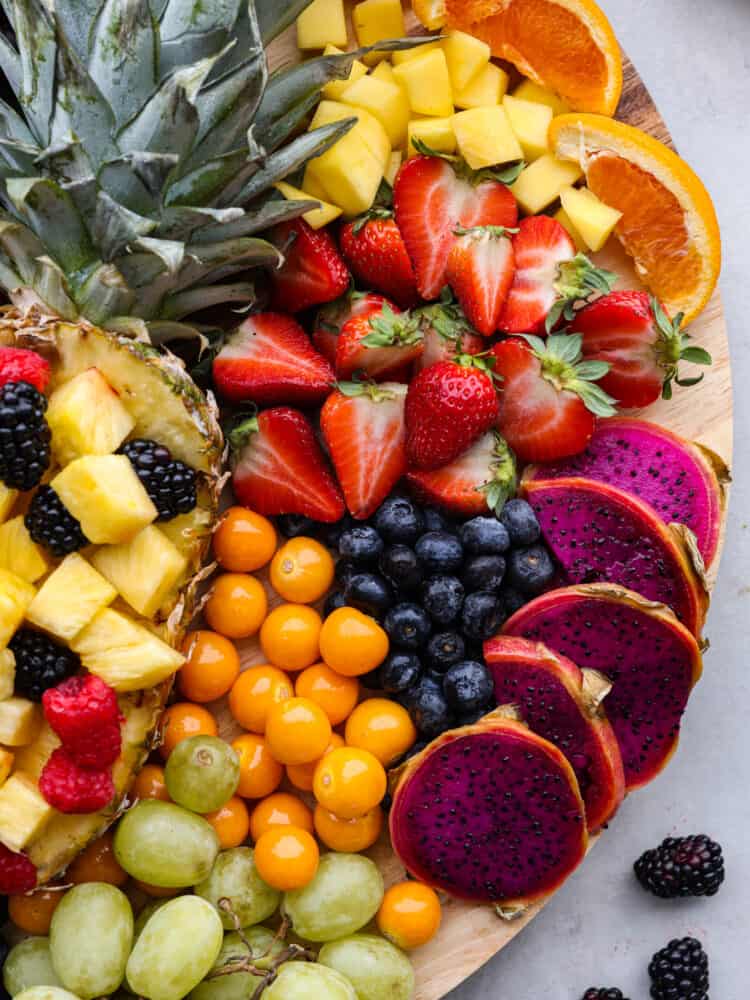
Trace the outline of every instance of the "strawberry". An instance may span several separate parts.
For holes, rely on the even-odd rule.
[[[424,350],[416,365],[417,369],[421,370],[439,361],[453,359],[456,354],[477,355],[485,349],[485,341],[475,333],[467,321],[459,305],[453,302],[450,290],[446,288],[440,302],[418,309],[423,335]]]
[[[319,352],[334,366],[335,362],[337,340],[343,326],[351,318],[380,311],[384,304],[389,304],[384,297],[376,293],[364,293],[349,291],[342,297],[322,307],[317,313],[312,334],[312,342]]]
[[[404,309],[415,307],[419,300],[413,267],[401,234],[390,209],[375,207],[362,217],[343,226],[340,233],[340,245],[343,256],[356,280],[365,287],[375,289],[386,295]]]
[[[240,503],[265,515],[298,514],[329,523],[339,520],[345,512],[343,499],[316,438],[312,424],[303,413],[287,406],[267,410],[238,424],[229,434],[229,442],[232,449],[232,484],[236,498]]]
[[[291,317],[275,313],[260,313],[249,316],[229,337],[213,362],[213,381],[218,392],[224,399],[237,403],[251,401],[261,405],[290,404],[309,406],[321,403],[329,393],[334,377],[332,367],[325,358],[315,350],[303,328]]]
[[[359,315],[349,320],[343,327],[337,342],[335,368],[338,379],[349,379],[357,371],[363,372],[373,379],[383,379],[403,372],[403,368],[419,357],[423,350],[423,339],[418,318],[407,312],[395,312],[386,303],[379,312]]]
[[[457,238],[450,252],[446,274],[447,279],[458,299],[469,322],[484,336],[491,336],[497,331],[508,293],[513,282],[515,271],[514,255],[509,234],[516,231],[494,226],[481,226],[468,229],[458,228],[455,232]]]
[[[690,386],[700,381],[703,377],[680,378],[678,370],[679,362],[684,360],[699,365],[711,365],[711,357],[704,349],[687,344],[688,335],[681,332],[682,314],[671,320],[658,300],[643,291],[617,291],[604,296],[576,313],[571,329],[583,335],[582,352],[585,359],[605,361],[611,367],[600,383],[601,387],[617,399],[624,408],[645,407],[661,396],[671,398],[673,382],[680,386]]]
[[[321,429],[343,491],[347,506],[354,518],[364,519],[370,516],[388,495],[406,470],[404,406],[407,390],[407,385],[389,382],[378,385],[362,382],[343,382],[328,398],[321,411]]]
[[[516,270],[514,278],[499,325],[502,330],[511,333],[539,333],[552,331],[562,316],[571,320],[573,306],[578,302],[588,300],[593,294],[610,291],[616,276],[610,272],[595,268],[584,254],[576,254],[574,244],[566,230],[555,220],[547,216],[535,216],[522,219],[512,241]]]
[[[48,384],[50,376],[50,366],[47,360],[32,350],[9,347],[0,347],[0,388],[7,383],[23,381],[32,385],[40,392],[44,392]]]
[[[487,513],[488,509],[498,514],[507,499],[515,494],[517,483],[515,459],[503,438],[495,431],[488,431],[478,439],[474,445],[451,463],[432,471],[410,470],[406,475],[406,480],[418,500],[423,503],[435,505],[455,514],[468,518]]]
[[[407,452],[410,465],[422,469],[435,469],[450,462],[467,449],[497,421],[498,402],[489,359],[482,355],[457,355],[453,360],[441,361],[421,371],[410,384],[406,402]]]
[[[272,294],[272,308],[282,312],[297,312],[332,301],[345,293],[350,281],[350,275],[331,234],[324,229],[314,231],[302,218],[277,225],[272,232],[271,239],[285,254],[284,264],[271,274]]]
[[[550,461],[576,454],[584,449],[594,430],[595,416],[608,416],[614,414],[613,399],[594,383],[607,372],[608,366],[602,362],[581,360],[581,335],[552,334],[546,341],[534,336],[511,338],[493,345],[491,352],[495,360],[495,371],[502,379],[499,401],[498,429],[521,461],[530,462]]]
[[[517,221],[517,204],[510,190],[486,171],[473,172],[461,160],[430,155],[418,155],[409,159],[400,170],[394,185],[394,199],[395,217],[414,267],[419,294],[426,300],[436,300],[447,280],[448,257],[456,238],[454,231],[458,225],[467,228],[486,225],[514,227]]]

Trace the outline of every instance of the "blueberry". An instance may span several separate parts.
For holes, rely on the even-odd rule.
[[[509,617],[521,608],[528,602],[528,598],[512,587],[504,586],[500,592],[500,598],[503,605],[506,616]]]
[[[359,610],[376,618],[380,618],[386,613],[393,603],[393,594],[387,582],[382,576],[372,573],[359,572],[348,578],[344,588],[344,593],[347,604]]]
[[[340,538],[343,532],[353,527],[356,523],[349,514],[345,514],[343,518],[333,523],[321,523],[317,525],[317,530],[316,535],[325,545],[332,549],[338,549]]]
[[[451,522],[439,511],[433,508],[424,508],[423,513],[424,529],[425,533],[430,532],[440,532],[451,533],[453,527]]]
[[[501,522],[506,528],[513,546],[526,546],[534,544],[540,537],[541,533],[538,521],[531,505],[525,499],[517,498],[508,501],[503,508],[500,517]]]
[[[379,568],[397,590],[408,592],[417,588],[422,581],[422,571],[418,559],[414,550],[403,544],[395,544],[386,548],[379,559]]]
[[[510,547],[510,538],[508,532],[502,523],[493,517],[483,517],[479,516],[464,523],[459,530],[459,537],[466,551],[476,555],[504,554]]]
[[[323,611],[324,617],[326,617],[339,608],[346,606],[347,603],[346,598],[343,592],[339,590],[334,590],[329,593],[325,601]]]
[[[462,580],[467,591],[471,592],[479,590],[496,591],[500,588],[505,574],[506,564],[504,557],[500,555],[479,555],[471,558],[465,563],[462,576]]]
[[[414,685],[420,680],[422,673],[422,665],[418,657],[413,653],[401,651],[392,651],[381,665],[379,669],[379,683],[384,691],[394,694],[401,693]]]
[[[356,563],[351,559],[347,558],[341,558],[337,560],[334,573],[335,579],[342,587],[345,587],[348,580],[360,570]]]
[[[436,736],[450,727],[453,721],[451,713],[440,683],[429,677],[423,677],[413,692],[409,692],[409,709],[412,720],[420,734],[429,738]]]
[[[505,620],[505,612],[497,595],[486,591],[478,591],[466,597],[462,611],[461,622],[464,635],[470,639],[479,640],[486,640],[496,633]]]
[[[449,625],[457,619],[461,611],[465,593],[463,585],[457,577],[444,575],[432,576],[423,583],[421,590],[422,605],[426,611],[435,622],[441,625]]]
[[[463,548],[458,538],[445,532],[429,532],[421,537],[416,544],[415,551],[426,573],[431,574],[448,574],[453,573],[461,567],[464,557]]]
[[[463,661],[449,668],[443,680],[443,690],[449,706],[460,714],[472,712],[489,705],[494,696],[494,683],[489,671],[483,663],[475,661]]]
[[[465,643],[461,635],[456,632],[441,632],[432,636],[427,645],[425,658],[428,665],[432,670],[438,673],[445,673],[449,668],[463,659],[465,655]]]
[[[413,544],[424,531],[424,520],[421,512],[409,498],[396,496],[386,499],[377,512],[374,519],[375,528],[387,542]]]
[[[303,515],[293,514],[281,515],[276,519],[279,530],[282,534],[288,538],[294,538],[300,536],[314,536],[319,525],[316,521]]]
[[[356,563],[371,565],[376,563],[384,548],[384,542],[376,530],[368,524],[347,529],[341,535],[339,541],[339,551],[341,555],[353,559]]]
[[[510,585],[525,594],[531,596],[539,595],[552,581],[555,575],[555,566],[549,553],[543,545],[534,545],[527,548],[516,549],[511,552],[508,562],[508,581]]]
[[[431,632],[431,624],[429,616],[423,608],[413,603],[401,603],[392,607],[388,612],[384,621],[384,628],[390,639],[395,645],[411,650],[416,650],[422,647],[429,637]]]

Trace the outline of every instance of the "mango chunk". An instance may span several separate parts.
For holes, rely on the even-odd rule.
[[[583,238],[574,225],[564,208],[560,207],[553,217],[558,221],[569,234],[575,245],[577,252],[586,252],[588,248]]]
[[[384,171],[383,165],[376,160],[358,133],[352,132],[325,153],[309,162],[306,177],[324,190],[329,200],[340,207],[347,216],[354,217],[368,210],[374,202]]]
[[[18,772],[10,776],[0,789],[0,841],[13,851],[21,851],[42,832],[44,827],[56,812],[46,801],[37,787],[37,783],[22,773]]]
[[[431,51],[443,49],[442,42],[439,40],[434,42],[428,42],[410,49],[393,52],[391,57],[391,61],[394,67],[413,60]]]
[[[323,86],[322,90],[323,96],[333,100],[340,100],[341,95],[350,83],[354,82],[367,74],[367,66],[359,60],[354,60],[350,73],[347,79],[343,80],[335,80],[330,82]],[[324,49],[323,56],[343,54],[343,50],[334,45],[329,44]]]
[[[25,698],[13,696],[0,701],[0,743],[7,746],[16,747],[27,745],[34,740],[43,720],[41,706]]]
[[[329,123],[353,117],[357,119],[357,123],[349,134],[353,133],[359,136],[384,171],[390,158],[391,146],[388,136],[380,122],[369,111],[339,102],[321,101],[310,125],[310,131]],[[342,137],[345,141],[348,136]],[[337,145],[341,145],[341,139]]]
[[[404,63],[394,68],[394,75],[405,85],[412,113],[437,117],[447,117],[452,114],[454,101],[445,53],[441,50],[433,50],[417,59]]]
[[[509,75],[501,68],[492,63],[488,63],[470,82],[465,88],[454,90],[453,97],[456,107],[460,109],[467,109],[490,106],[499,104],[508,89]]]
[[[448,33],[443,43],[449,74],[454,91],[464,91],[479,74],[489,63],[491,52],[490,48],[487,44],[467,33],[457,30],[453,30]]]
[[[324,199],[319,199],[321,203],[319,208],[308,211],[301,217],[314,229],[321,229],[340,216],[342,211],[340,207],[329,203]],[[307,201],[310,197],[306,192],[285,182],[278,182],[274,187],[289,201]]]
[[[511,188],[522,210],[528,214],[537,214],[557,199],[564,188],[573,185],[583,175],[579,165],[570,161],[560,161],[551,154],[545,154],[524,169]]]
[[[0,522],[5,521],[12,509],[19,494],[18,491],[11,489],[0,483]]]
[[[312,175],[308,168],[306,169],[303,180],[303,194],[322,203],[328,201],[329,196],[327,192],[323,187]]]
[[[552,91],[529,79],[525,79],[513,92],[514,97],[528,101],[545,105],[551,108],[554,116],[568,113],[571,109],[567,103]]]
[[[384,178],[391,187],[394,187],[395,180],[403,161],[403,153],[399,150],[393,152],[387,169],[385,173]]]
[[[569,186],[560,193],[562,207],[581,236],[588,249],[595,252],[601,250],[609,238],[621,217],[622,213],[606,205],[591,191],[586,188],[577,189]]]
[[[365,0],[353,7],[352,18],[359,47],[373,45],[380,41],[402,38],[406,35],[406,31],[401,0]],[[364,61],[369,65],[374,65],[387,56],[387,53],[373,53],[365,57]]]
[[[549,151],[547,136],[550,123],[552,119],[552,110],[547,106],[506,95],[503,99],[503,104],[514,132],[520,143],[525,160],[533,161]]]
[[[28,607],[31,603],[36,593],[35,588],[26,580],[4,569],[0,569],[0,649],[5,648],[24,618]],[[0,742],[8,742],[3,740],[0,735]]]
[[[297,18],[297,44],[299,49],[306,50],[323,49],[328,44],[346,49],[348,42],[346,21],[343,0],[314,0]]]
[[[522,159],[523,155],[521,147],[512,129],[505,110],[501,105],[492,107],[469,109],[454,115],[452,122],[459,151],[470,167],[475,170]]]
[[[405,145],[410,114],[409,101],[399,85],[367,76],[349,85],[341,96],[342,102],[368,111],[382,124],[392,147],[396,148]]]
[[[4,748],[0,748],[0,786],[2,786],[7,780],[12,772],[15,756],[12,752]]]
[[[15,681],[15,657],[12,651],[8,647],[0,652],[0,701],[3,701],[13,696]]]
[[[408,132],[408,157],[415,156],[418,152],[413,143],[415,139],[420,140],[433,150],[437,152],[451,154],[455,152],[457,147],[456,136],[454,131],[452,118],[427,118],[423,119],[414,119],[409,123]]]

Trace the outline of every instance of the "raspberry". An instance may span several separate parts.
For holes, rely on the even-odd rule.
[[[110,803],[116,793],[110,768],[96,769],[80,767],[65,747],[59,747],[52,754],[43,768],[39,781],[39,789],[47,802],[62,813],[86,814],[96,812]]]
[[[24,381],[32,385],[40,392],[45,392],[50,376],[50,365],[45,359],[33,351],[19,348],[0,347],[0,387],[7,383]]]
[[[74,742],[64,741],[63,745],[75,762],[82,767],[97,770],[109,767],[118,759],[121,749],[121,737],[120,722],[116,721],[107,724],[77,738]]]
[[[74,676],[45,691],[42,697],[44,713],[49,724],[65,745],[70,748],[91,743],[92,735],[97,735],[112,724],[119,722],[120,716],[116,695],[112,688],[94,674]]]
[[[6,846],[0,843],[0,893],[4,895],[25,893],[35,888],[37,883],[37,875],[36,868],[26,855],[9,850]]]

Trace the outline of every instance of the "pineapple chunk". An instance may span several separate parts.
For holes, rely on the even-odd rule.
[[[0,521],[5,521],[13,507],[19,495],[18,491],[10,489],[0,482]]]
[[[560,195],[562,207],[585,243],[588,249],[595,252],[601,250],[609,238],[621,217],[622,213],[606,205],[590,189],[569,187],[564,189]]]
[[[391,146],[386,132],[381,123],[367,110],[339,102],[327,101],[321,101],[310,125],[311,130],[333,122],[353,117],[357,119],[357,123],[348,135],[338,142],[336,146],[341,145],[352,133],[360,137],[371,154],[384,170],[388,163],[391,151]]]
[[[402,82],[406,89],[411,109],[416,114],[438,117],[447,117],[453,113],[453,93],[445,53],[440,49],[431,51],[421,57],[395,67],[394,74]]]
[[[328,44],[344,48],[348,46],[347,28],[343,0],[314,0],[297,18],[297,45],[300,50],[322,49]]]
[[[327,198],[339,206],[348,217],[354,217],[365,212],[373,205],[383,176],[384,170],[358,135],[350,133],[324,154],[310,161],[307,170],[310,179],[326,191]]]
[[[412,0],[412,5],[414,13],[422,25],[431,31],[440,29],[446,24],[447,18],[446,0]]]
[[[341,215],[341,208],[323,200],[319,208],[308,211],[301,217],[314,229],[319,229],[324,227]],[[273,186],[288,200],[306,201],[311,197],[303,191],[285,182],[279,182]]]
[[[391,159],[384,178],[391,187],[393,187],[397,176],[403,161],[403,153],[400,151],[394,151],[391,155]]]
[[[18,749],[15,755],[16,769],[37,781],[44,766],[54,750],[61,746],[61,741],[46,721],[41,726],[35,739],[27,745]]]
[[[560,207],[554,216],[554,219],[559,222],[568,233],[573,241],[578,252],[584,252],[588,249],[581,235],[572,223],[572,221],[563,207]]]
[[[401,0],[365,0],[353,7],[352,18],[359,46],[373,45],[380,41],[402,38],[406,33],[403,11]],[[374,65],[387,55],[387,53],[373,53],[363,58],[368,65]]]
[[[507,90],[509,80],[509,76],[504,70],[492,63],[488,63],[465,88],[454,90],[453,97],[456,108],[467,109],[496,105],[500,103]]]
[[[306,195],[321,202],[327,203],[329,195],[319,182],[318,183],[306,167],[303,182],[303,190]]]
[[[475,170],[522,159],[523,153],[520,145],[511,127],[507,114],[502,106],[498,105],[493,107],[469,109],[453,116],[453,126],[459,151],[470,167]]]
[[[571,109],[567,103],[553,92],[543,87],[532,80],[526,79],[513,91],[513,96],[519,99],[541,104],[550,107],[554,116],[568,113]]]
[[[92,621],[71,643],[71,647],[80,657],[85,668],[102,679],[117,691],[126,692],[155,686],[175,673],[184,662],[186,658],[144,627],[125,615],[107,608],[99,612]]]
[[[118,395],[95,367],[79,374],[56,390],[50,398],[47,414],[47,419],[51,432],[51,442],[52,450],[59,464],[64,465],[84,455],[105,455],[115,452],[135,426],[135,421],[123,404]]]
[[[392,147],[400,147],[405,144],[410,115],[409,102],[400,86],[396,83],[390,83],[367,76],[348,86],[341,98],[344,103],[368,111],[382,124]]]
[[[25,580],[4,569],[0,569],[0,649],[5,648],[16,630],[22,622],[28,607],[31,603],[36,593],[35,588]],[[0,743],[7,742],[0,734]]]
[[[428,118],[424,119],[414,119],[409,123],[408,136],[408,157],[418,154],[412,142],[417,139],[423,142],[434,151],[443,153],[452,154],[456,149],[456,137],[453,126],[452,118]]]
[[[523,211],[529,214],[536,214],[558,199],[563,189],[575,183],[582,175],[582,171],[578,163],[558,160],[551,154],[545,154],[525,168],[511,187],[512,191]]]
[[[0,652],[0,701],[5,700],[13,696],[15,681],[15,657],[12,651],[8,647]]]
[[[0,786],[2,786],[8,779],[13,769],[14,761],[15,757],[14,753],[4,748],[0,748]]]
[[[11,747],[24,746],[31,743],[37,735],[42,721],[41,707],[28,699],[12,696],[0,702],[0,743]]]
[[[38,788],[36,782],[21,772],[15,772],[0,789],[0,841],[13,851],[21,851],[40,834],[54,813],[53,808],[45,800]]]
[[[360,60],[356,60],[352,63],[352,67],[349,76],[346,80],[335,80],[330,82],[323,86],[322,91],[323,95],[329,99],[334,100],[340,100],[343,92],[350,83],[354,82],[367,74],[367,67]],[[323,52],[323,56],[343,54],[343,51],[334,45],[328,44]]]
[[[51,485],[67,509],[80,522],[84,535],[94,544],[116,544],[128,540],[157,518],[157,511],[125,455],[107,455],[103,456],[86,456],[73,461],[53,479]]]
[[[534,161],[549,151],[547,136],[550,123],[552,119],[552,110],[548,106],[506,95],[503,100],[503,105],[506,111],[512,128],[520,143],[525,160]]]
[[[400,86],[402,86],[395,75],[392,64],[386,61],[382,61],[371,71],[370,76],[375,79],[390,83],[394,83]],[[405,88],[403,88],[405,93]]]
[[[393,66],[397,66],[415,59],[431,51],[442,49],[442,41],[438,40],[433,42],[426,42],[423,44],[406,50],[393,52],[391,55],[391,61]]]
[[[48,562],[43,551],[31,538],[22,516],[18,516],[0,525],[0,567],[31,583],[37,580],[48,571]]]
[[[465,90],[471,83],[489,63],[491,52],[490,48],[487,44],[465,32],[455,30],[449,32],[443,43],[443,48],[445,53],[452,86],[455,92]]]
[[[147,527],[128,543],[116,546],[107,546],[97,550],[91,558],[96,569],[111,583],[134,610],[145,617],[152,618],[176,590],[187,570],[187,561],[167,537],[154,525]]]
[[[46,580],[38,591],[27,612],[27,618],[36,626],[67,642],[74,638],[91,620],[97,612],[111,603],[117,595],[117,590],[78,553],[70,553]],[[147,562],[141,571],[146,572]]]

